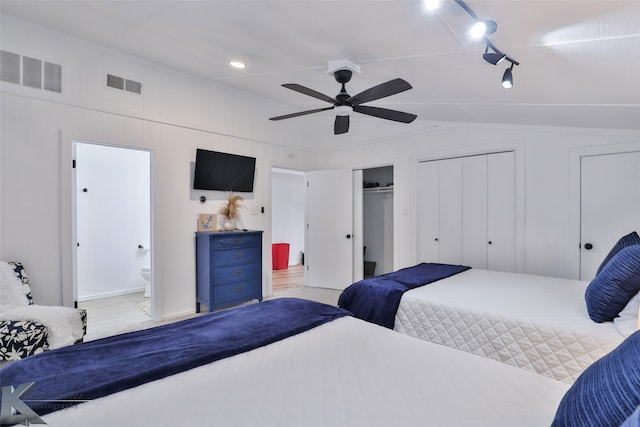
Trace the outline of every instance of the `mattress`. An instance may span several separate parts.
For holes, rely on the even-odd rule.
[[[522,274],[472,269],[421,288],[410,290],[403,295],[395,318],[394,331],[500,361],[568,383],[575,381],[581,372],[595,361],[615,348],[624,338],[617,330],[612,322],[596,323],[589,319],[584,299],[587,282]]]
[[[352,317],[343,317],[310,330],[263,347],[101,398],[43,416],[43,420],[52,427],[136,425],[171,426],[368,426],[533,426],[550,425],[557,407],[569,385],[504,364],[439,345],[418,340]]]

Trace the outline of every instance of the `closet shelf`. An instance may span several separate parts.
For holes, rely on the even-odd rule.
[[[393,186],[390,186],[386,187],[378,187],[364,188],[363,191],[365,193],[392,193],[393,191]]]

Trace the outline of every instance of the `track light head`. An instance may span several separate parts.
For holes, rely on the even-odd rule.
[[[495,33],[497,26],[497,22],[490,20],[477,20],[471,28],[470,33],[472,38],[479,39],[491,34]]]
[[[483,59],[489,63],[493,65],[496,65],[506,59],[506,54],[500,53],[484,53],[483,55]]]
[[[502,87],[506,89],[511,89],[513,86],[513,80],[512,71],[514,64],[512,63],[510,68],[507,68],[504,73],[502,80]]]

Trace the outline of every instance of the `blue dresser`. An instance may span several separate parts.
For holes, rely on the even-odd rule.
[[[200,312],[200,304],[206,305],[211,312],[219,308],[231,306],[255,299],[262,301],[262,231],[252,231],[210,232],[196,232],[196,312]]]

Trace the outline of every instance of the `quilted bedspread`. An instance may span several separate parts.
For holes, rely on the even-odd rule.
[[[584,300],[584,293],[587,283],[573,280],[473,269],[422,288],[411,290],[404,294],[396,315],[394,330],[419,338],[490,358],[569,383],[574,382],[583,370],[616,347],[624,338],[616,329],[612,322],[597,324],[589,319]]]

